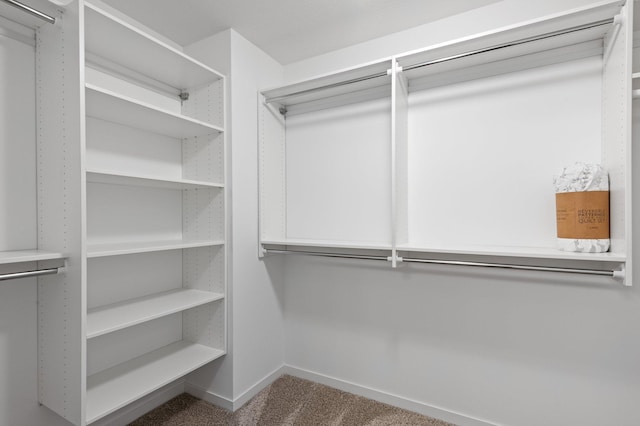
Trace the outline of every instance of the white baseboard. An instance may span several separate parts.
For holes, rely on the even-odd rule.
[[[353,383],[299,368],[294,366],[286,365],[283,369],[283,373],[332,387],[337,389],[401,408],[405,409],[462,426],[498,426],[493,423],[441,408],[433,406],[417,401]]]
[[[164,387],[142,398],[120,410],[93,423],[91,426],[123,426],[128,424],[143,415],[173,398],[185,392],[185,386],[183,381],[179,380]]]
[[[235,411],[241,407],[252,398],[284,374],[285,365],[277,368],[252,386],[236,398],[234,400],[218,395],[200,387],[189,383],[185,383],[185,392],[225,409],[231,411]]]

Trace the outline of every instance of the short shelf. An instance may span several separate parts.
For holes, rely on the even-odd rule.
[[[390,251],[392,248],[390,244],[380,243],[367,243],[363,242],[341,241],[319,240],[295,239],[284,239],[280,240],[262,240],[261,243],[264,246],[280,246],[318,248],[352,249],[363,250],[386,250]]]
[[[88,52],[139,73],[178,89],[185,89],[202,85],[221,79],[221,75],[207,66],[193,59],[171,46],[141,31],[133,26],[95,5],[85,1],[85,44]]]
[[[146,175],[135,174],[104,170],[94,169],[87,169],[87,181],[94,183],[102,183],[120,185],[126,185],[150,187],[169,189],[176,189],[180,190],[184,189],[203,188],[224,188],[223,184],[208,182],[185,179],[168,179]]]
[[[87,316],[87,338],[89,339],[149,321],[198,306],[220,300],[224,298],[224,294],[192,289],[177,289],[125,301],[95,308],[89,310]]]
[[[26,262],[43,261],[49,260],[64,259],[66,256],[60,253],[34,249],[32,250],[2,251],[0,251],[0,264],[9,264]]]
[[[224,240],[164,240],[160,241],[132,242],[88,244],[87,257],[92,258],[121,255],[161,251],[184,249],[191,248],[215,246],[224,244]]]
[[[410,252],[476,256],[511,257],[516,258],[579,261],[614,262],[625,262],[627,257],[623,254],[609,252],[603,253],[589,253],[567,252],[551,248],[527,247],[478,246],[472,245],[464,247],[433,247],[410,244],[398,245],[397,250]]]
[[[91,423],[168,384],[196,369],[224,355],[223,351],[198,344],[183,341],[179,341],[149,353],[87,377],[87,402],[86,413],[87,423]]]
[[[131,98],[91,84],[86,84],[86,112],[88,116],[151,132],[178,138],[185,138],[219,133],[223,131],[220,127],[176,113],[158,108],[153,105]]]

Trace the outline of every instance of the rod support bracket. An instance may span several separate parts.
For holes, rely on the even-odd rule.
[[[286,115],[288,111],[286,107],[287,106],[281,105],[278,110],[281,115],[286,117]]]
[[[189,92],[187,91],[180,91],[179,98],[180,98],[182,102],[187,101],[189,98]]]

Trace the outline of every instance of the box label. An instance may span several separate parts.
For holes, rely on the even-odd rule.
[[[587,191],[585,192],[569,192],[556,194],[556,204],[557,234],[558,238],[577,239],[609,239],[609,191]]]

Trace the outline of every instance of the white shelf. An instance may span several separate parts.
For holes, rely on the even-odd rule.
[[[192,371],[224,355],[223,351],[196,344],[181,341],[169,345],[124,363],[87,377],[87,402],[86,413],[87,423],[91,423],[164,386],[182,377]]]
[[[225,244],[223,240],[164,240],[162,241],[134,242],[118,243],[110,243],[88,244],[87,253],[87,258],[92,258],[142,253],[192,248],[213,246]]]
[[[92,117],[151,132],[178,138],[183,138],[220,133],[223,129],[214,125],[169,111],[158,108],[154,106],[91,84],[86,83],[86,114]]]
[[[50,260],[63,259],[67,257],[61,253],[60,253],[34,249],[34,250],[3,251],[0,251],[0,264],[9,264],[25,262],[43,261]]]
[[[319,240],[291,239],[284,240],[262,240],[261,243],[263,246],[268,245],[288,246],[305,247],[331,248],[342,249],[374,250],[386,250],[390,251],[392,248],[390,244],[380,243],[369,243],[359,242],[341,241]]]
[[[402,251],[426,253],[448,254],[455,255],[472,255],[502,257],[529,258],[580,261],[621,262],[626,262],[626,255],[608,252],[604,253],[589,253],[567,252],[552,248],[524,247],[480,246],[452,247],[431,247],[412,244],[406,244],[404,245],[398,245],[397,250]]]
[[[187,56],[182,52],[167,44],[143,32],[124,21],[93,4],[85,2],[85,44],[88,52],[139,73],[178,89],[185,89],[198,86],[221,79],[221,75],[207,66]]]
[[[178,289],[133,299],[88,310],[87,319],[87,338],[90,339],[125,328],[185,310],[224,298],[224,294],[192,289]]]
[[[87,169],[87,181],[93,183],[102,183],[118,185],[140,186],[180,190],[198,188],[223,188],[224,184],[184,179],[168,179],[146,175],[96,169]]]
[[[316,104],[331,105],[335,99],[340,103],[340,99],[345,95],[351,95],[355,92],[361,92],[365,98],[376,98],[390,95],[391,80],[387,73],[391,66],[391,62],[387,60],[345,70],[289,85],[271,89],[262,92],[268,102],[274,102],[288,107],[291,113],[291,107],[302,104]]]

